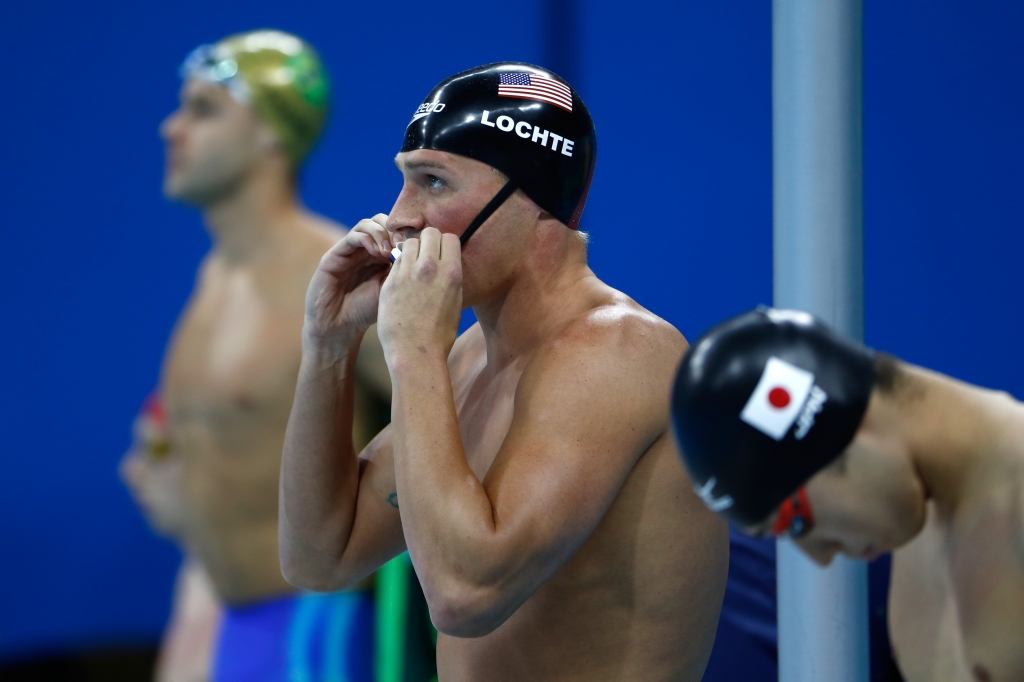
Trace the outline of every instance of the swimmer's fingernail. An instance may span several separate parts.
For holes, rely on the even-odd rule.
[[[389,257],[392,263],[396,262],[398,258],[402,255],[401,249],[397,246],[391,250]]]

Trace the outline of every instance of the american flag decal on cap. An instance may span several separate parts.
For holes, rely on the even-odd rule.
[[[556,79],[525,73],[505,73],[500,75],[498,95],[504,97],[527,99],[545,102],[559,107],[571,113],[572,109],[572,92],[568,85]]]

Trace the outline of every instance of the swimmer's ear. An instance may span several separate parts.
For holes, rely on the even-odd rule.
[[[256,140],[258,148],[264,153],[268,153],[274,150],[284,151],[276,135],[268,125],[260,121],[256,133]]]
[[[510,198],[522,202],[523,207],[528,215],[535,215],[538,223],[551,220],[558,221],[552,214],[541,207],[520,188],[512,194]]]
[[[564,225],[552,214],[535,205],[534,206],[537,215],[536,222],[538,226],[543,226],[550,225],[553,227],[557,226],[558,229],[565,230]]]
[[[848,468],[848,450],[844,450],[839,456],[824,468],[834,474],[841,477],[846,475]]]

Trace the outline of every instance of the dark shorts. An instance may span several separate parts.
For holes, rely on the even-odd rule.
[[[373,642],[373,599],[368,592],[350,591],[330,594],[301,594],[225,610],[213,663],[212,682],[372,682]]]

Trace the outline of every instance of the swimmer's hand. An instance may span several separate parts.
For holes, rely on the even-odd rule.
[[[174,539],[180,539],[184,536],[186,511],[182,490],[180,458],[171,451],[169,435],[162,414],[155,406],[160,404],[151,397],[133,423],[133,444],[119,464],[118,473],[152,528],[157,534]]]
[[[428,227],[416,238],[405,240],[401,257],[395,263],[380,292],[378,333],[389,366],[393,372],[398,362],[419,357],[422,353],[436,353],[446,359],[456,339],[462,307],[462,273],[461,250],[458,235],[443,233],[434,228]]]
[[[304,336],[321,341],[337,342],[347,346],[359,338],[364,331],[376,321],[380,289],[390,267],[389,254],[393,247],[390,235],[385,228],[387,215],[379,214],[370,219],[362,220],[323,256],[309,286],[306,298]]]

